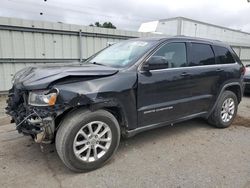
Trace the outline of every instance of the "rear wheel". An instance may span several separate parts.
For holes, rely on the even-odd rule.
[[[80,172],[93,170],[100,167],[104,164],[109,160],[116,150],[119,144],[120,138],[120,130],[119,125],[115,117],[110,113],[104,110],[99,110],[94,112],[79,110],[75,112],[70,114],[69,114],[61,124],[57,133],[56,140],[56,148],[59,155],[65,165],[69,168],[74,171]]]
[[[208,119],[208,122],[214,126],[220,128],[224,128],[229,127],[232,123],[237,113],[238,105],[238,101],[236,96],[235,93],[234,93],[230,91],[224,91],[216,106],[214,110]]]

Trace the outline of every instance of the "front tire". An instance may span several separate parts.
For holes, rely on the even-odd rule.
[[[238,101],[236,95],[231,91],[224,91],[215,108],[212,113],[208,119],[208,122],[212,125],[218,128],[225,128],[229,127],[232,123],[237,113],[238,105]]]
[[[115,152],[118,147],[120,140],[120,128],[118,123],[115,117],[110,113],[108,111],[102,110],[91,112],[87,110],[78,110],[69,114],[62,122],[57,132],[56,139],[56,146],[57,152],[59,156],[65,165],[70,169],[77,172],[81,172],[90,171],[98,168],[105,164],[112,156]]]

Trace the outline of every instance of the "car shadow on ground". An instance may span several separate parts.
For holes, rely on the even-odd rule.
[[[116,154],[118,159],[119,156],[128,155],[134,148],[147,147],[147,145],[163,142],[162,139],[169,137],[172,139],[181,134],[188,134],[199,129],[215,129],[207,124],[205,120],[201,119],[196,119],[176,124],[172,126],[168,125],[155,129],[143,132],[130,138],[122,138],[118,149]],[[63,164],[57,154],[54,144],[50,145],[42,145],[42,149],[40,149],[38,144],[35,144],[30,140],[34,144],[31,144],[29,150],[35,150],[30,153],[37,153],[43,155],[43,159],[47,161],[49,168],[52,169],[53,173],[58,175],[63,174],[71,175],[75,174],[75,173],[67,169]],[[102,169],[115,163],[115,157],[109,161]],[[34,162],[33,160],[29,162]]]
[[[169,125],[164,126],[159,128],[154,129],[139,133],[133,137],[129,138],[122,138],[121,141],[121,146],[124,144],[135,144],[144,143],[144,144],[160,141],[162,138],[167,137],[174,137],[180,134],[195,131],[195,129],[203,128],[210,129],[211,127],[205,120],[201,119],[195,119],[193,120],[187,121],[180,123],[174,124],[173,126]],[[120,147],[120,150],[124,149],[122,148],[124,147]]]
[[[245,92],[244,97],[249,98],[250,98],[250,93],[246,93]]]

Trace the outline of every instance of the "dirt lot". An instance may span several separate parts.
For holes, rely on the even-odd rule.
[[[59,159],[53,145],[44,146],[42,153],[39,145],[35,144],[28,137],[24,137],[16,132],[13,125],[4,125],[0,126],[0,177],[1,187],[106,187],[199,187],[237,187],[241,188],[246,187],[250,187],[250,117],[249,113],[250,107],[250,97],[245,97],[240,106],[239,115],[242,116],[237,118],[233,126],[227,129],[216,129],[211,127],[202,120],[194,120],[179,124],[172,127],[170,126],[143,133],[129,139],[123,139],[116,155],[105,167],[89,173],[76,174],[65,168]]]

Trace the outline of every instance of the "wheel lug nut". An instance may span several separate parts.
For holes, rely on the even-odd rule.
[[[98,138],[98,135],[96,135],[95,138]]]
[[[89,143],[91,142],[87,142],[87,145],[91,144]]]

